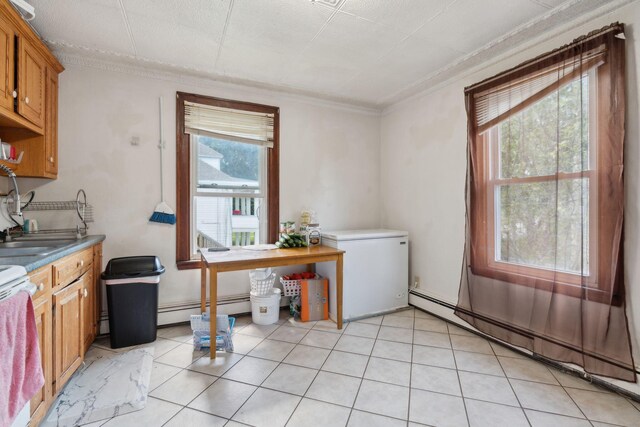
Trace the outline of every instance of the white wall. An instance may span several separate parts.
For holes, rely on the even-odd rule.
[[[165,101],[165,136],[167,143],[165,162],[165,192],[169,205],[175,208],[175,93],[181,91],[280,106],[281,135],[280,182],[280,213],[282,219],[298,220],[301,208],[316,209],[322,228],[375,227],[379,225],[379,113],[305,98],[197,79],[186,79],[139,71],[126,73],[87,66],[66,64],[66,70],[60,75],[59,110],[59,176],[58,180],[20,179],[21,192],[35,188],[38,200],[74,199],[78,188],[84,188],[96,212],[96,221],[89,232],[93,234],[105,234],[104,262],[113,257],[150,254],[159,255],[167,270],[161,281],[160,306],[199,301],[199,270],[179,271],[175,268],[176,226],[147,222],[159,200],[158,97],[162,95]],[[223,274],[219,283],[219,295],[234,295],[249,292],[247,272]],[[183,312],[180,317],[160,317],[161,323],[187,320]],[[140,138],[139,146],[131,146],[130,141],[135,136]],[[47,226],[45,215],[41,215],[40,228]]]
[[[626,204],[625,253],[625,276],[630,295],[628,313],[636,359],[640,360],[638,336],[640,331],[640,201],[638,184],[640,177],[640,151],[638,147],[640,128],[638,101],[638,80],[640,71],[637,67],[636,59],[640,53],[640,46],[635,40],[635,26],[640,24],[640,6],[637,2],[523,51],[514,52],[509,58],[493,64],[485,64],[483,69],[453,80],[436,90],[426,92],[390,107],[383,114],[381,122],[381,178],[382,224],[387,227],[408,229],[411,239],[411,277],[419,276],[421,280],[420,292],[454,305],[457,301],[464,243],[465,221],[464,189],[466,172],[466,115],[464,107],[464,87],[496,74],[535,56],[570,42],[573,38],[616,21],[626,23],[627,51],[627,133],[625,157]],[[411,302],[452,320],[461,322],[450,310],[413,296]],[[640,394],[640,385],[613,381],[619,386]]]

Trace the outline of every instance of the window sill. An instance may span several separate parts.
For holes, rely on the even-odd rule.
[[[550,280],[549,278],[515,273],[484,266],[470,265],[472,274],[500,281],[510,285],[515,285],[535,288],[539,290],[595,302],[613,306],[620,306],[622,303],[622,298],[606,290],[596,288],[594,285],[584,286],[579,284],[563,282],[562,280]]]
[[[178,260],[177,262],[177,266],[178,270],[186,270],[197,269],[201,268],[201,261],[199,260],[181,260],[183,261]]]

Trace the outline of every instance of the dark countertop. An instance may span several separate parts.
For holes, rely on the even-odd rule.
[[[88,235],[69,244],[61,247],[43,256],[27,256],[5,257],[0,258],[0,265],[20,265],[25,267],[28,272],[30,272],[80,250],[92,246],[105,240],[106,236],[104,235]]]

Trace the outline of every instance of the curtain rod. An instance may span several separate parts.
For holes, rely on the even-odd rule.
[[[577,46],[609,32],[618,31],[622,34],[616,34],[616,37],[624,39],[624,24],[615,21],[614,23],[586,34],[575,39],[571,42],[561,47],[542,54],[532,59],[526,61],[512,68],[474,84],[464,88],[465,94],[492,81],[503,77],[509,74],[513,73],[533,64],[573,48]]]

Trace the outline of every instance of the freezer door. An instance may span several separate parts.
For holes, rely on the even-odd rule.
[[[393,238],[341,241],[334,243],[337,247],[346,251],[344,258],[343,297],[343,319],[347,320],[364,317],[394,310],[408,306],[408,238],[404,237]],[[318,273],[330,278],[330,317],[335,320],[337,315],[335,289],[332,285],[335,281],[334,263],[322,263],[317,266]]]

